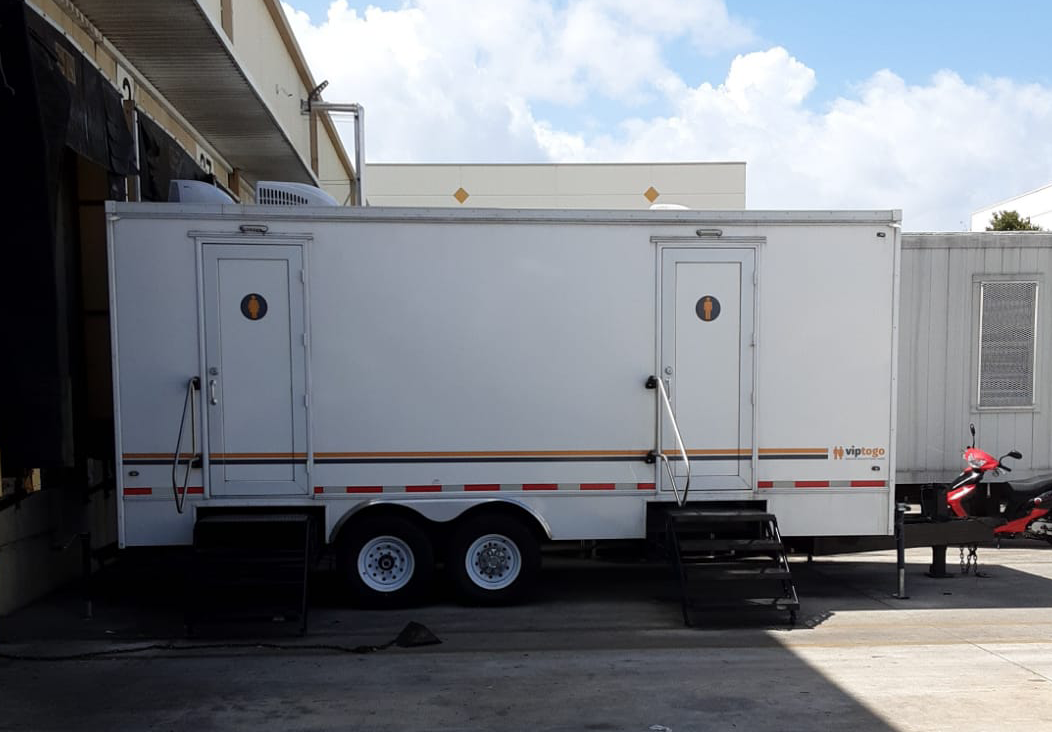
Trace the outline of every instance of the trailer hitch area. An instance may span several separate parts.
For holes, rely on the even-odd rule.
[[[658,384],[657,377],[653,375],[648,377],[645,383],[645,389],[656,389]]]

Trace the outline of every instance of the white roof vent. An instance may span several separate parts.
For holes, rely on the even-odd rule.
[[[261,205],[284,205],[303,206],[307,205],[324,206],[339,206],[338,201],[326,192],[317,187],[305,184],[292,182],[258,181],[256,188],[256,202]]]
[[[169,192],[169,202],[188,203],[207,203],[230,204],[234,203],[233,199],[221,189],[209,183],[195,180],[176,179],[170,181]]]

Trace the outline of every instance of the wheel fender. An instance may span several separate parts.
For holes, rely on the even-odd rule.
[[[508,504],[524,510],[536,520],[549,540],[552,536],[551,528],[545,518],[528,504],[516,499],[505,498],[455,499],[428,500],[424,499],[375,499],[356,503],[341,514],[338,514],[338,504],[330,505],[328,515],[332,517],[337,516],[328,534],[329,543],[335,542],[341,530],[347,522],[363,512],[379,506],[407,509],[432,522],[443,523],[453,521],[469,510],[484,505]]]

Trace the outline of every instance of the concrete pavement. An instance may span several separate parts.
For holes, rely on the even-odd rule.
[[[254,626],[248,639],[221,625],[192,640],[182,639],[178,599],[165,590],[162,570],[145,575],[136,584],[118,573],[101,587],[94,620],[83,621],[76,595],[61,595],[0,621],[0,653],[50,655],[133,647],[160,639],[213,646],[191,651],[152,651],[132,656],[67,662],[0,661],[0,730],[132,729],[257,730],[725,730],[1038,730],[1051,723],[1041,715],[1052,685],[1052,548],[1020,541],[1011,548],[979,550],[986,577],[924,578],[928,554],[910,550],[909,600],[894,599],[894,557],[890,552],[793,562],[802,598],[801,625],[789,630],[782,615],[746,614],[707,618],[707,628],[684,629],[668,568],[658,565],[549,557],[536,601],[525,606],[479,610],[459,607],[440,596],[426,607],[384,612],[347,609],[323,576],[315,585],[308,637],[299,638],[285,625]],[[304,649],[305,644],[330,643],[348,647],[386,642],[409,621],[421,622],[442,639],[442,645],[389,649],[366,655]],[[230,647],[258,638],[283,648]]]

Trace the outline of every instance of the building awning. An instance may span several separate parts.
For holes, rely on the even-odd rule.
[[[298,152],[261,95],[239,65],[228,42],[215,27],[196,0],[138,0],[134,2],[115,2],[111,0],[75,0],[77,6],[97,29],[153,85],[229,164],[240,170],[248,180],[271,179],[317,184],[309,165]]]

